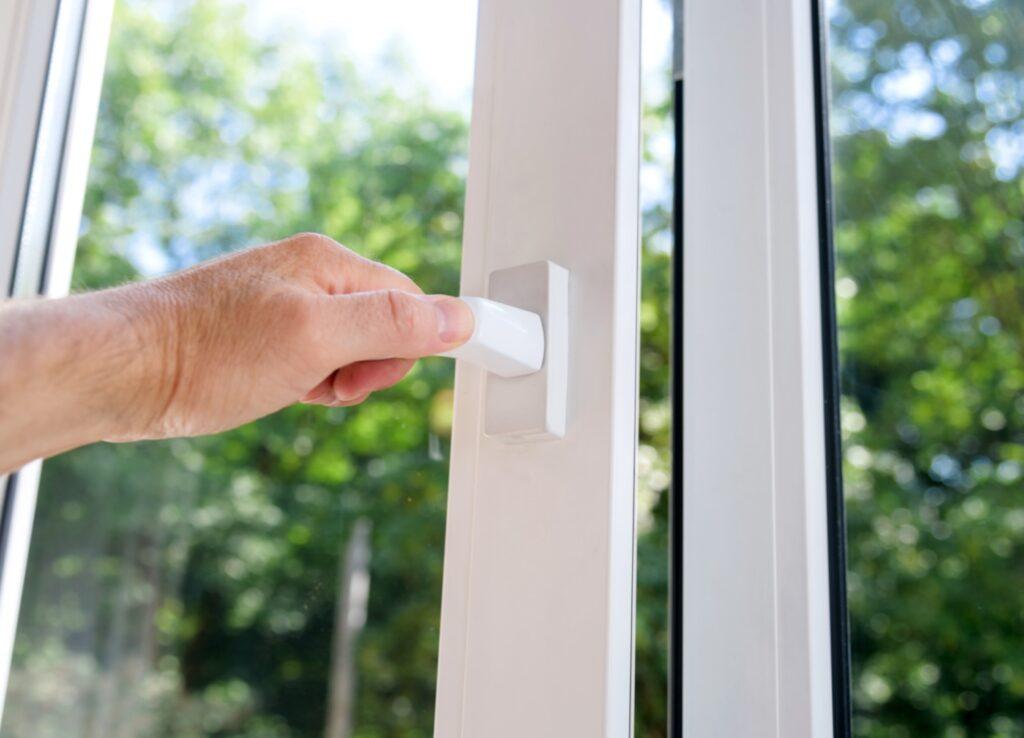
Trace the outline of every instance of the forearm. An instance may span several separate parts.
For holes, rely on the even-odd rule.
[[[110,436],[115,431],[125,403],[131,401],[132,388],[139,386],[143,363],[136,329],[112,304],[111,293],[98,293],[56,300],[31,300],[10,302],[0,306],[0,471],[9,471],[33,459],[44,457]]]

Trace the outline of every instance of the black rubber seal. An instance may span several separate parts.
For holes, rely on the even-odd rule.
[[[669,506],[669,615],[668,704],[669,738],[683,738],[683,474],[683,202],[683,81],[677,78],[674,83],[673,113],[674,117],[674,173],[672,217],[673,235],[672,268],[671,393],[672,429],[671,440],[671,480]]]
[[[827,29],[827,16],[822,0],[811,0],[815,99],[815,120],[822,344],[823,350],[824,407],[829,583],[832,670],[833,734],[836,738],[852,738],[850,676],[850,648],[847,603],[846,570],[846,540],[843,492],[840,420],[840,381],[834,284],[835,274],[835,256],[833,238],[833,202],[831,176],[831,152],[829,132],[829,107]]]

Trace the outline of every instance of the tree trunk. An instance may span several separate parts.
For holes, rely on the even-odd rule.
[[[369,567],[371,552],[370,534],[372,526],[367,518],[358,518],[353,525],[341,562],[335,614],[329,687],[330,691],[324,738],[350,738],[352,731],[356,680],[356,648],[359,635],[365,625],[370,579]]]

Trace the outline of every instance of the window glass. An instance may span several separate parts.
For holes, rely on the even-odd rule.
[[[669,514],[672,413],[670,403],[670,338],[672,327],[672,210],[674,153],[672,59],[672,10],[670,1],[643,2],[642,53],[643,155],[641,169],[642,246],[641,263],[639,432],[637,498],[637,572],[635,730],[636,738],[661,738],[667,735],[668,658]]]
[[[838,0],[829,6],[837,302],[842,394],[842,427],[848,549],[848,591],[851,634],[854,735],[863,737],[934,736],[1024,736],[1024,289],[1024,192],[1021,167],[1024,162],[1024,5],[1009,0]]]
[[[252,736],[262,738],[431,735],[432,730],[451,409],[452,361],[420,361],[409,378],[358,407],[343,409],[297,406],[223,435],[167,442],[90,446],[45,463],[1,735],[5,738]],[[457,293],[475,16],[472,0],[327,4],[308,0],[237,2],[230,0],[122,0],[117,3],[74,274],[74,289],[96,288],[175,270],[230,249],[315,229],[410,274],[429,292]]]

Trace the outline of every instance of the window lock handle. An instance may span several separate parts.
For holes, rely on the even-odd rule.
[[[506,378],[520,377],[539,371],[543,366],[545,350],[544,330],[541,318],[538,314],[500,302],[480,297],[465,296],[461,298],[470,308],[474,316],[475,324],[473,333],[465,343],[453,350],[439,355],[467,361],[479,366],[496,375]]]
[[[568,414],[570,333],[570,276],[568,270],[546,259],[490,272],[486,298],[473,296],[461,298],[468,304],[476,319],[473,335],[464,345],[442,355],[468,361],[487,370],[484,377],[482,430],[485,436],[503,443],[532,443],[558,440],[565,436],[569,422]]]

